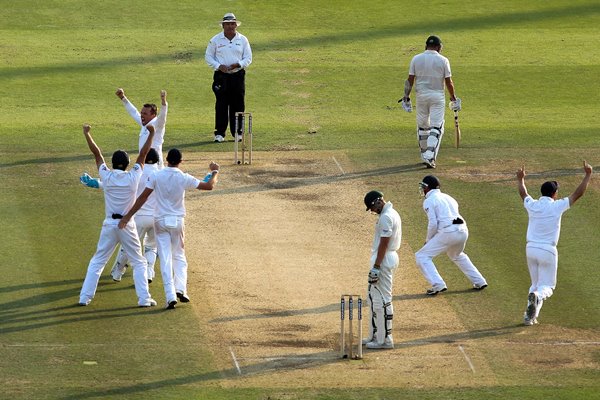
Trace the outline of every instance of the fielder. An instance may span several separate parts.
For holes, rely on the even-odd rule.
[[[187,291],[187,261],[184,248],[185,227],[184,220],[186,213],[184,201],[185,189],[212,190],[217,181],[216,177],[219,171],[219,165],[213,162],[208,165],[213,174],[207,183],[179,170],[179,166],[182,161],[182,153],[177,149],[171,149],[167,156],[167,167],[154,174],[147,183],[145,189],[139,196],[131,208],[119,223],[119,228],[125,228],[127,223],[131,218],[144,204],[155,190],[156,207],[154,217],[154,223],[163,283],[166,297],[166,309],[173,309],[179,300],[185,303],[190,301]]]
[[[542,184],[541,189],[542,197],[535,201],[528,193],[524,181],[526,174],[522,166],[517,172],[518,190],[529,218],[526,240],[526,252],[527,262],[531,279],[531,285],[529,289],[527,309],[524,314],[524,324],[530,326],[537,323],[537,319],[544,301],[552,295],[556,285],[558,261],[558,252],[556,247],[559,239],[562,214],[566,211],[580,198],[584,195],[591,180],[592,168],[585,160],[583,166],[585,175],[582,181],[576,189],[570,196],[557,200],[558,189],[559,185],[556,181],[548,181]]]
[[[85,306],[89,305],[95,294],[100,277],[105,266],[117,246],[120,242],[132,264],[134,282],[139,307],[149,307],[158,304],[152,298],[149,292],[147,278],[147,260],[142,256],[139,238],[136,231],[135,222],[125,224],[119,229],[118,223],[122,216],[134,203],[136,190],[143,171],[145,157],[150,148],[154,134],[154,128],[150,126],[148,135],[134,166],[130,171],[126,171],[129,161],[129,156],[124,150],[118,150],[113,153],[112,160],[113,170],[109,169],[105,162],[101,152],[91,136],[90,131],[90,126],[86,124],[82,129],[90,150],[94,155],[100,178],[104,181],[105,216],[96,251],[88,266],[87,273],[80,292],[79,305]]]
[[[422,273],[431,286],[425,293],[432,296],[447,290],[447,286],[433,262],[433,258],[445,252],[450,259],[472,283],[474,290],[482,290],[488,286],[485,279],[473,264],[464,250],[468,236],[468,229],[464,218],[460,215],[458,204],[454,198],[441,192],[439,180],[435,176],[427,175],[419,185],[421,193],[425,197],[423,208],[428,217],[427,235],[424,246],[415,254],[416,262]]]
[[[370,263],[371,267],[368,277],[368,302],[371,314],[368,337],[361,342],[369,349],[394,349],[392,331],[393,310],[392,297],[393,275],[399,264],[399,258],[397,252],[400,247],[402,234],[401,225],[401,219],[397,211],[393,207],[393,203],[385,201],[381,192],[371,191],[366,194],[364,201],[367,210],[379,215],[375,228],[375,233],[371,251]]]
[[[409,96],[414,86],[416,91],[416,106],[417,136],[423,163],[429,168],[435,168],[438,154],[444,132],[445,102],[445,86],[449,93],[451,102],[449,107],[454,111],[461,111],[461,100],[455,97],[454,87],[449,60],[440,54],[443,46],[439,36],[429,36],[426,41],[425,51],[417,55],[411,60],[408,77],[405,83],[404,96],[401,100],[403,108],[408,112],[412,112],[412,104]]]

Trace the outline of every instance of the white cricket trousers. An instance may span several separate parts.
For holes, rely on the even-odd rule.
[[[468,236],[468,230],[464,224],[459,225],[453,225],[450,229],[456,229],[450,232],[437,232],[415,255],[417,264],[425,278],[429,282],[433,288],[438,289],[447,287],[445,282],[439,273],[433,262],[433,258],[445,252],[449,258],[474,285],[480,285],[487,284],[485,279],[473,264],[464,250]]]
[[[398,266],[399,262],[399,258],[396,251],[388,251],[385,255],[380,267],[379,282],[368,285],[368,303],[370,310],[370,318],[368,338],[373,339],[380,344],[384,344],[385,338],[392,334],[393,306],[392,300],[393,280],[394,273]],[[371,265],[375,263],[376,253],[371,256]]]
[[[154,217],[147,215],[139,215],[135,214],[134,218],[137,229],[138,236],[143,245],[144,250],[143,254],[147,261],[148,265],[147,269],[148,279],[154,279],[154,267],[157,255],[157,248],[154,230]],[[121,248],[116,261],[122,265],[127,264],[127,257],[123,248]]]
[[[96,252],[90,261],[80,295],[81,302],[92,299],[95,295],[100,277],[105,266],[119,243],[125,251],[133,270],[133,276],[135,288],[138,299],[138,304],[146,303],[151,297],[148,286],[147,277],[147,260],[142,256],[140,243],[136,228],[135,221],[130,221],[124,229],[119,229],[117,224],[118,220],[107,219],[104,222],[101,230]]]
[[[527,262],[531,279],[531,285],[528,293],[536,293],[543,301],[551,296],[556,286],[558,259],[558,253],[556,247],[548,245],[539,246],[535,244],[528,243],[526,247],[526,252]]]
[[[443,135],[443,126],[445,115],[445,95],[443,91],[441,92],[428,91],[428,92],[417,93],[416,100],[417,98],[416,116],[417,128],[429,129],[431,127],[441,127],[441,132]]]
[[[171,223],[168,218],[163,218],[155,219],[155,233],[157,244],[160,263],[161,274],[167,303],[176,300],[176,291],[187,295],[187,270],[188,266],[185,253],[184,244],[184,218],[176,217]]]

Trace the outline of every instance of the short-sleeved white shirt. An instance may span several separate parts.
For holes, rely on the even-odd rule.
[[[382,237],[390,237],[390,242],[389,240],[387,251],[396,251],[400,248],[402,231],[401,224],[401,219],[397,211],[393,209],[393,206],[391,202],[387,202],[384,206],[375,226],[375,233],[372,248],[372,253],[377,253],[379,246]]]
[[[426,50],[412,58],[409,69],[409,75],[414,75],[416,78],[415,89],[417,93],[432,92],[444,92],[445,88],[445,78],[451,77],[451,70],[449,60],[434,50]]]
[[[453,225],[452,221],[457,218],[463,219],[459,212],[459,206],[456,200],[449,195],[444,193],[439,189],[433,189],[427,192],[426,197],[423,203],[423,208],[428,217],[427,240],[431,239],[437,232],[449,232],[458,229],[458,225]]]
[[[150,177],[159,171],[159,164],[145,164],[142,176],[139,182],[137,190],[137,197],[145,190],[146,186],[150,179]],[[154,216],[156,205],[156,196],[153,192],[142,206],[136,213],[136,215],[145,216]]]
[[[528,227],[526,236],[528,244],[536,244],[556,246],[559,240],[562,214],[570,208],[569,198],[566,197],[556,201],[549,197],[543,196],[536,200],[529,195],[524,198],[524,206],[528,213],[529,217]]]
[[[168,216],[184,217],[186,213],[184,198],[186,189],[192,189],[197,188],[200,183],[198,179],[189,174],[182,172],[179,168],[173,167],[167,167],[151,175],[146,187],[153,189],[156,202],[155,218],[159,219]]]
[[[228,73],[233,73],[237,72],[241,69],[247,68],[252,63],[252,51],[248,39],[242,34],[237,32],[233,39],[229,40],[222,31],[220,33],[211,38],[205,52],[205,60],[210,67],[217,71],[220,65],[225,65],[227,66],[239,63],[241,67],[233,70]]]
[[[117,169],[110,170],[104,162],[99,168],[99,176],[103,183],[103,187],[105,200],[105,216],[107,220],[114,221],[114,224],[118,224],[119,220],[112,220],[112,214],[118,214],[125,215],[132,207],[136,199],[136,191],[143,172],[142,166],[136,163],[129,171],[124,171]]]

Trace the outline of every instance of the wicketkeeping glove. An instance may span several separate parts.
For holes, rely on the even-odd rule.
[[[378,282],[379,280],[379,276],[380,270],[374,267],[372,267],[368,275],[368,283],[370,284],[374,284]]]
[[[405,97],[401,99],[397,102],[401,103],[403,110],[409,113],[412,112],[412,106],[410,98]]]
[[[80,182],[87,187],[99,189],[102,185],[100,180],[96,178],[92,178],[89,174],[85,173],[82,174],[80,178]]]
[[[450,101],[449,104],[449,108],[453,111],[459,111],[462,109],[461,104],[461,99],[457,97],[455,101]]]

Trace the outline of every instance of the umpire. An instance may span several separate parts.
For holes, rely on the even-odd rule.
[[[215,121],[214,142],[223,142],[225,138],[228,122],[231,134],[235,137],[234,127],[235,123],[235,112],[245,112],[245,68],[252,63],[252,53],[248,39],[243,35],[235,30],[242,23],[238,21],[233,13],[226,13],[220,23],[224,31],[216,35],[210,40],[205,53],[205,59],[208,65],[213,68],[214,72],[212,88],[216,98],[215,111]]]

